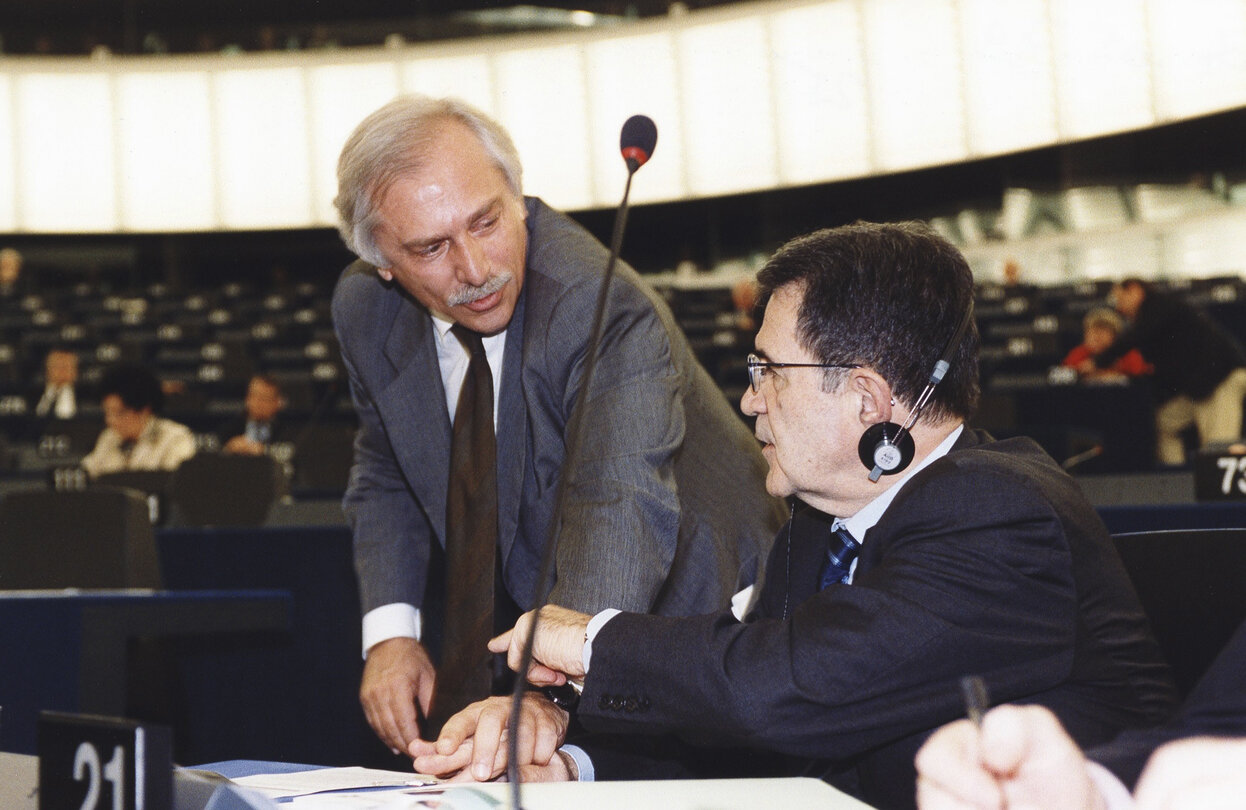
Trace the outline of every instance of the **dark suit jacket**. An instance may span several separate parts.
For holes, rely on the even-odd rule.
[[[547,539],[559,476],[571,472],[552,602],[590,612],[613,605],[668,614],[695,614],[723,603],[740,581],[753,581],[773,532],[783,520],[783,505],[764,491],[765,464],[754,438],[695,357],[666,305],[628,267],[620,265],[610,291],[609,315],[582,429],[580,459],[566,459],[566,431],[580,388],[593,311],[608,251],[574,222],[534,199],[528,199],[528,269],[507,334],[497,414],[500,545],[507,589],[521,608],[534,604],[539,557]],[[334,294],[333,315],[360,422],[353,469],[343,505],[353,529],[363,611],[394,602],[423,604],[433,546],[444,545],[450,422],[437,361],[434,327],[427,311],[395,285],[384,284],[371,266],[358,262],[345,271]]]
[[[913,754],[933,729],[964,714],[958,679],[972,672],[984,676],[994,702],[1038,703],[1051,707],[1082,744],[1110,739],[1122,728],[1157,722],[1170,712],[1176,699],[1169,675],[1108,533],[1074,481],[1029,439],[997,440],[966,430],[949,453],[913,476],[864,539],[853,583],[817,590],[831,518],[806,508],[776,537],[758,606],[745,624],[726,613],[683,620],[623,614],[610,621],[597,636],[578,716],[589,732],[675,733],[697,744],[734,745],[780,753],[807,767],[809,757],[825,761],[814,771],[881,808],[912,807],[914,800]],[[604,778],[628,776],[613,767],[608,750],[595,757]],[[629,752],[623,768],[637,767]]]
[[[298,431],[288,422],[279,415],[270,421],[271,429],[271,435],[268,444],[291,443],[298,437]],[[248,420],[243,416],[232,419],[225,423],[216,431],[216,435],[222,446],[231,439],[245,434]]]
[[[1246,736],[1246,622],[1237,631],[1187,698],[1180,712],[1172,721],[1158,727],[1126,731],[1111,742],[1088,751],[1088,756],[1104,765],[1132,790],[1150,755],[1161,745],[1182,738],[1204,735],[1238,737]]]

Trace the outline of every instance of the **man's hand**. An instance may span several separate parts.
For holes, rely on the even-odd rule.
[[[1137,810],[1228,810],[1241,807],[1246,791],[1246,740],[1197,737],[1170,743],[1158,749],[1149,761],[1141,776],[1135,794]]]
[[[584,677],[583,649],[585,644],[587,626],[592,616],[553,605],[548,605],[540,609],[540,617],[533,649],[533,660],[526,677],[531,683],[542,686],[563,684],[569,679],[579,679]],[[522,653],[526,638],[530,635],[535,611],[531,611],[521,616],[513,629],[489,641],[489,650],[496,653],[506,652],[509,667],[517,673],[522,663]]]
[[[416,772],[451,778],[452,781],[490,781],[506,773],[508,761],[507,743],[511,706],[510,697],[491,697],[470,705],[447,721],[436,743],[414,740],[407,750],[413,758]],[[556,781],[557,770],[565,767],[555,753],[565,738],[570,715],[541,695],[526,692],[522,703],[516,757],[523,774],[530,765],[540,781]]]
[[[397,637],[380,642],[369,649],[360,689],[360,700],[369,724],[380,739],[396,754],[406,750],[411,741],[420,738],[416,708],[418,702],[420,713],[427,715],[432,698],[435,676],[435,669],[424,647],[414,638]]]
[[[1103,810],[1103,800],[1088,775],[1085,756],[1049,710],[1039,707],[1002,706],[986,714],[981,731],[965,719],[940,728],[917,753],[916,764],[918,775],[917,795],[919,810],[999,810],[1004,807],[1037,810]]]

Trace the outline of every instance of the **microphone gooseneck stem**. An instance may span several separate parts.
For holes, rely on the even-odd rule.
[[[597,297],[590,339],[586,351],[584,372],[566,433],[567,443],[562,473],[557,484],[552,518],[542,555],[535,602],[537,608],[522,649],[521,662],[515,681],[509,722],[507,776],[510,786],[511,810],[522,810],[521,787],[517,761],[518,730],[521,717],[523,696],[527,687],[526,674],[532,662],[533,648],[540,616],[539,609],[545,605],[552,587],[556,563],[556,553],[571,473],[578,458],[583,416],[587,409],[591,383],[596,367],[605,320],[609,289],[620,252],[626,223],[632,178],[640,164],[632,159],[627,159],[628,172],[623,196],[615,217],[610,253]]]

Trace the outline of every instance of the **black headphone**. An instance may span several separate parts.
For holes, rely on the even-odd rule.
[[[892,475],[903,471],[914,460],[915,446],[910,431],[928,402],[935,388],[943,379],[973,316],[973,298],[935,365],[928,381],[903,426],[890,422],[877,423],[864,432],[858,446],[859,458],[870,471],[869,479],[876,483],[882,475]]]

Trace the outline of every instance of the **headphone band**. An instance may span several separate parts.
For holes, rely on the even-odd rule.
[[[864,451],[862,455],[867,467],[871,467],[870,480],[876,482],[881,475],[898,472],[906,467],[911,460],[913,443],[909,434],[933,394],[935,388],[943,379],[947,372],[972,319],[974,310],[972,293],[969,302],[955,330],[948,340],[933,368],[928,382],[915,402],[904,423],[898,429],[894,436],[888,437],[885,430],[881,431],[881,439],[869,455],[869,459],[877,459],[879,448],[897,448],[898,456],[894,465],[887,469],[876,461],[867,460]],[[867,431],[866,436],[872,438],[872,431]]]

